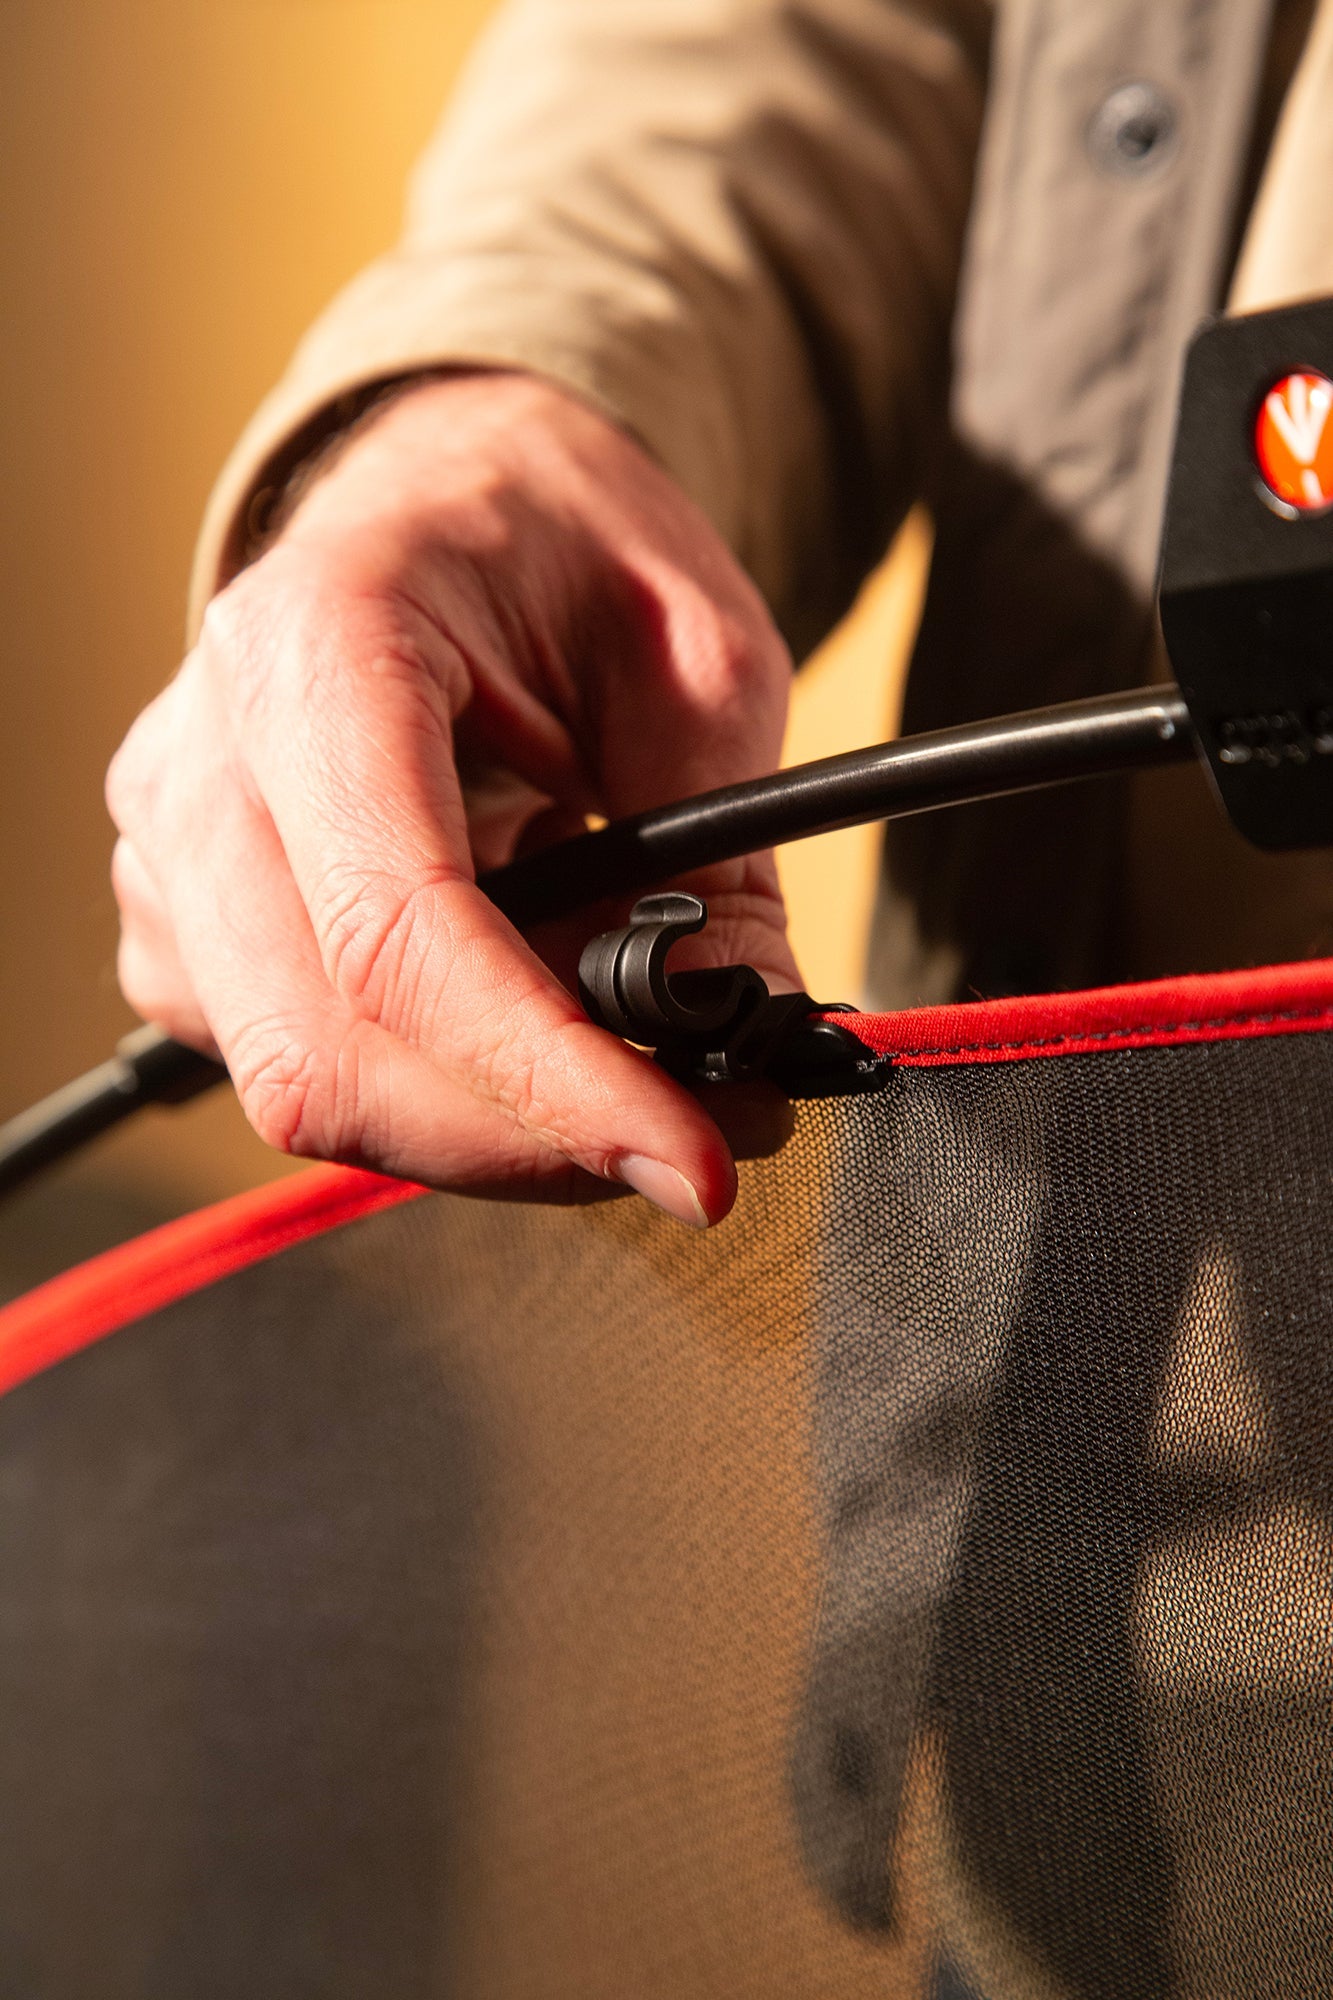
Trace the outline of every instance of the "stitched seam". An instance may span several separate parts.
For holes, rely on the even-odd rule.
[[[1150,1022],[1105,1030],[1072,1031],[1056,1036],[1009,1041],[975,1041],[946,1046],[931,1044],[886,1051],[891,1060],[930,1055],[944,1056],[988,1052],[1021,1052],[1095,1043],[1118,1042],[1141,1036],[1158,1036],[1200,1033],[1231,1027],[1282,1025],[1322,1021],[1333,1023],[1333,1005],[1314,1009],[1228,1015],[1194,1021]]]

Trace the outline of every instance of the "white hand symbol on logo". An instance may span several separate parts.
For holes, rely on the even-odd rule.
[[[1283,386],[1285,393],[1273,390],[1266,399],[1266,412],[1301,470],[1301,487],[1310,505],[1324,505],[1327,498],[1314,467],[1333,400],[1333,385],[1321,380],[1313,383],[1305,375],[1293,375]]]

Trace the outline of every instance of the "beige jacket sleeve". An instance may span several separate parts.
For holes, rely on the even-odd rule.
[[[516,365],[557,381],[628,427],[701,505],[760,585],[797,647],[810,643],[836,616],[918,486],[942,415],[949,329],[982,109],[990,8],[985,0],[509,0],[480,45],[451,110],[414,178],[405,233],[397,248],[362,274],[318,321],[232,455],[210,503],[196,564],[191,616],[249,556],[290,467],[344,421],[368,386],[440,364]]]

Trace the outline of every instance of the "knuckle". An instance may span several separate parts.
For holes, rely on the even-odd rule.
[[[200,626],[199,643],[205,651],[225,657],[244,653],[250,644],[255,622],[252,607],[254,591],[250,572],[246,572],[213,597],[205,608]]]
[[[133,926],[126,925],[122,932],[117,955],[117,977],[121,991],[131,1008],[145,1019],[157,1018],[162,996],[162,982],[155,974],[152,956],[146,949]]]
[[[143,863],[129,839],[122,835],[113,849],[110,868],[111,884],[123,924],[142,923],[155,919],[160,922],[164,915],[160,901],[153,889]]]
[[[431,893],[444,878],[442,874],[405,890],[387,877],[377,877],[360,870],[341,870],[327,878],[318,905],[317,923],[326,973],[337,990],[347,999],[376,1013],[415,1018],[420,1007],[428,945],[438,934],[440,915],[427,909]]]
[[[303,1037],[274,1023],[244,1033],[229,1054],[229,1066],[245,1115],[260,1138],[276,1150],[297,1155],[331,1150],[328,1140],[340,1123],[336,1088],[330,1089],[331,1064],[327,1056]]]
[[[276,549],[238,576],[205,607],[196,658],[224,691],[223,700],[245,724],[265,712],[276,681],[297,661],[304,671],[318,651],[316,636],[321,616],[327,621],[334,580],[307,573],[306,567],[275,561]]]
[[[127,745],[122,745],[114,755],[108,767],[104,783],[104,793],[107,810],[115,826],[122,835],[127,833],[136,819],[137,790],[136,777],[131,765]]]
[[[117,953],[117,975],[122,994],[133,1011],[177,1038],[197,1043],[209,1033],[201,1012],[180,969],[171,956],[153,948],[132,924],[124,930]]]
[[[213,600],[206,611],[200,652],[226,688],[226,700],[243,728],[260,726],[281,712],[291,718],[318,713],[345,724],[353,691],[357,715],[389,705],[396,731],[434,743],[449,737],[452,710],[416,617],[383,583],[357,582],[325,552],[278,546]]]
[[[527,1132],[545,1132],[551,1129],[551,1108],[538,1084],[535,1068],[531,1061],[515,1060],[513,1050],[498,1051],[482,1067],[483,1078],[491,1096]]]
[[[362,1000],[385,976],[390,958],[401,960],[408,903],[360,871],[340,868],[327,876],[319,902],[317,919],[325,968],[334,986],[349,999]]]
[[[672,579],[670,610],[683,651],[719,690],[748,686],[779,676],[786,680],[792,673],[790,655],[765,605],[745,578],[723,579],[704,573],[677,573]]]
[[[454,708],[463,706],[467,695],[458,675],[451,671],[455,656],[452,646],[442,639],[432,650],[391,626],[375,631],[365,649],[365,677],[379,699],[392,705],[396,731],[406,742],[422,744],[429,756],[441,747],[452,754]]]
[[[785,715],[793,669],[778,634],[756,631],[748,621],[732,615],[723,615],[715,629],[711,694],[720,710],[736,712],[742,731],[753,734],[757,706],[780,725]]]
[[[590,1102],[598,1098],[589,1058],[595,1032],[581,1015],[540,1032],[537,1040],[516,1025],[513,1013],[494,1019],[491,1043],[477,1058],[473,1069],[487,1094],[525,1133],[598,1170],[611,1149],[599,1146],[588,1136]]]
[[[110,761],[104,783],[105,802],[113,823],[122,834],[132,834],[146,825],[151,817],[158,784],[158,773],[149,749],[147,723],[141,716],[132,727]]]

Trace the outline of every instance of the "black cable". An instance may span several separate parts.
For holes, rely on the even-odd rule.
[[[1185,704],[1173,687],[1096,698],[917,736],[838,755],[658,808],[548,849],[480,878],[480,887],[519,926],[560,917],[607,897],[643,891],[705,865],[842,828],[1090,778],[1192,760],[1197,752]],[[184,1102],[226,1079],[225,1068],[148,1026],[122,1040],[116,1055],[0,1127],[0,1196],[148,1104]]]
[[[0,1127],[0,1197],[14,1190],[45,1167],[52,1165],[146,1105],[180,1103],[228,1079],[226,1068],[148,1025],[123,1038],[114,1057],[71,1081]]]
[[[848,827],[1109,774],[1191,760],[1198,754],[1185,705],[1177,690],[1169,686],[1095,698],[912,737],[826,758],[649,811],[541,851],[483,880],[488,895],[520,926],[567,914],[606,896],[642,891],[703,866]]]

